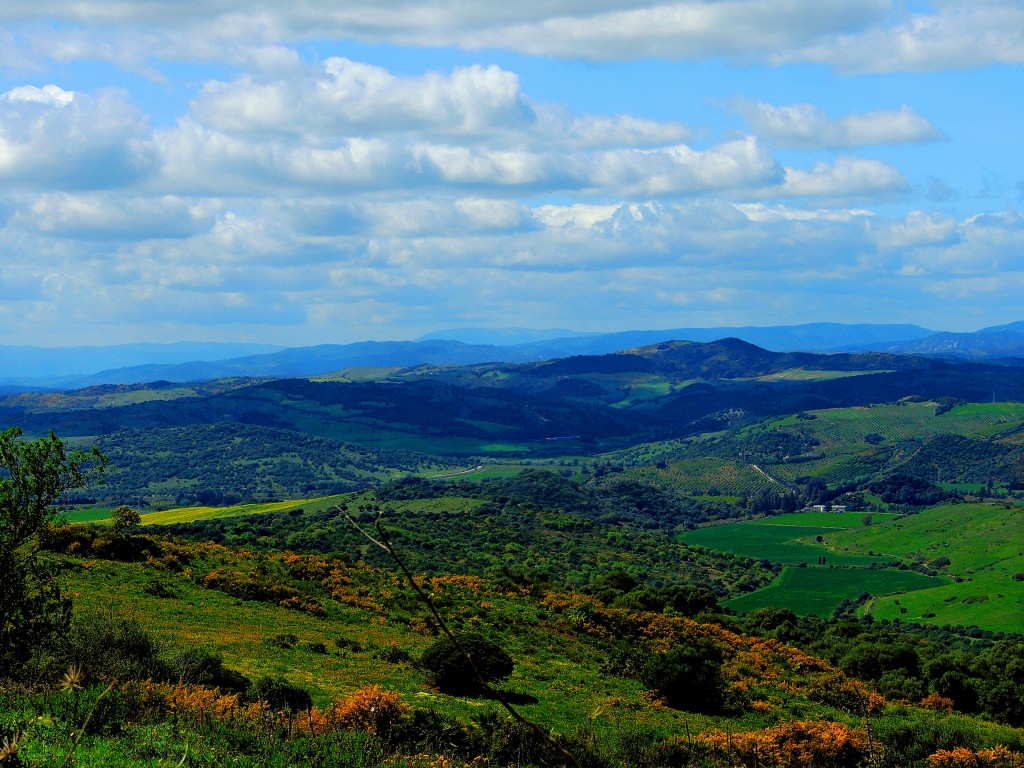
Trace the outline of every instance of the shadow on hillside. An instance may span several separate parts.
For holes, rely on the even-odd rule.
[[[510,704],[515,705],[522,705],[535,704],[539,703],[539,699],[530,694],[513,691],[498,691],[500,697]],[[499,698],[496,696],[489,696],[486,698]]]

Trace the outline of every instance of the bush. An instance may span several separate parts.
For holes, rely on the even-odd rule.
[[[111,525],[113,532],[119,534],[124,533],[141,524],[141,516],[137,511],[126,505],[121,505],[114,509],[111,514]]]
[[[235,693],[244,694],[251,684],[250,680],[241,673],[224,666],[221,655],[200,648],[186,650],[173,657],[170,662],[170,669],[183,683],[221,689],[222,693]]]
[[[312,700],[309,692],[279,676],[264,676],[253,683],[250,687],[248,695],[251,700],[264,702],[273,710],[287,710],[293,713],[308,710],[312,705]]]
[[[723,653],[719,646],[707,638],[700,638],[653,657],[644,666],[640,677],[646,687],[659,693],[670,706],[688,711],[709,713],[720,711],[724,701],[725,681],[722,673]]]
[[[420,663],[432,676],[435,685],[443,692],[461,694],[478,694],[482,692],[482,688],[473,671],[458,647],[448,636],[440,638],[423,652]],[[471,658],[479,673],[487,683],[502,681],[510,677],[514,667],[514,661],[499,645],[476,633],[468,633],[460,636],[459,641]]]
[[[148,680],[169,680],[173,674],[169,666],[160,656],[162,648],[159,643],[146,632],[138,621],[131,617],[121,617],[110,614],[95,614],[82,617],[73,624],[67,637],[64,649],[67,663],[81,669],[87,679]]]

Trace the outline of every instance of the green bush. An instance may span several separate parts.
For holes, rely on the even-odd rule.
[[[722,672],[723,652],[719,646],[707,638],[698,638],[685,645],[679,646],[663,654],[659,654],[649,659],[641,671],[641,679],[646,687],[661,694],[670,706],[688,711],[708,713],[722,711],[724,700],[725,684]]]
[[[281,676],[265,676],[260,678],[249,687],[248,697],[253,700],[266,702],[269,707],[274,710],[287,710],[293,713],[308,710],[312,705],[311,695],[304,689],[297,685],[291,683]]]
[[[173,674],[169,666],[161,657],[162,646],[143,629],[142,625],[134,618],[118,616],[108,613],[81,616],[73,624],[65,640],[64,656],[68,665],[78,667],[88,680],[108,679],[127,680],[172,680]]]
[[[420,660],[421,666],[431,673],[435,685],[443,692],[462,694],[478,694],[482,692],[480,683],[458,646],[448,636],[443,636],[425,650]],[[467,633],[459,636],[459,642],[472,659],[477,670],[487,683],[499,682],[508,678],[513,671],[514,663],[511,657],[496,643],[477,633]]]
[[[173,657],[169,662],[172,673],[185,683],[218,688],[223,692],[234,693],[245,693],[251,684],[250,680],[241,673],[224,666],[220,655],[201,648],[193,648],[180,653]]]

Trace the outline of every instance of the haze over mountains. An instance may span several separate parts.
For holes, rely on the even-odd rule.
[[[199,343],[113,345],[108,347],[74,347],[52,348],[0,346],[5,365],[0,374],[0,386],[8,391],[30,388],[68,389],[104,384],[131,384],[158,381],[187,382],[239,376],[268,377],[313,376],[353,367],[403,367],[415,365],[465,365],[488,362],[534,362],[577,355],[605,354],[671,340],[708,342],[724,338],[737,338],[775,352],[881,352],[991,361],[1007,358],[1024,358],[1024,320],[971,333],[937,332],[914,325],[814,323],[794,326],[691,328],[622,331],[614,333],[584,333],[561,329],[537,330],[515,328],[446,330],[431,333],[412,341],[362,342],[281,349],[271,345]]]

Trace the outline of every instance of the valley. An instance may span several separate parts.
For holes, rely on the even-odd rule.
[[[57,518],[38,534],[45,561],[58,569],[75,611],[71,634],[51,651],[51,665],[66,659],[88,672],[94,698],[111,679],[149,687],[141,700],[117,682],[123,714],[97,714],[84,749],[71,734],[74,715],[36,712],[31,701],[9,693],[3,716],[22,725],[29,764],[51,761],[64,748],[113,765],[137,765],[140,752],[124,735],[167,722],[167,711],[177,712],[184,742],[169,739],[161,758],[215,765],[226,748],[240,765],[364,760],[370,743],[382,759],[407,761],[423,750],[457,767],[482,754],[497,764],[557,765],[556,748],[512,724],[493,696],[506,698],[572,754],[622,765],[761,765],[758,751],[801,732],[816,766],[855,766],[877,751],[884,766],[932,766],[943,749],[964,748],[980,759],[998,747],[1024,754],[1024,722],[1014,702],[1024,683],[1013,666],[1024,649],[1024,560],[1019,533],[1024,512],[1024,383],[1016,367],[877,354],[774,353],[728,338],[710,343],[668,342],[612,354],[523,363],[363,368],[307,378],[118,385],[0,396],[0,415],[33,439],[54,430],[74,449],[96,447],[108,459],[102,484],[68,488]],[[458,634],[479,633],[505,649],[516,664],[496,695],[458,695],[441,688],[423,661],[444,630],[390,554],[369,538],[384,534],[446,624]],[[259,737],[245,715],[213,715],[214,711],[261,712],[274,689],[308,703],[281,706],[275,725]],[[390,712],[385,721],[315,726],[358,704]],[[110,524],[119,504],[142,513],[134,528]],[[824,727],[850,744],[846,758],[829,752]],[[87,645],[101,635],[115,656]],[[211,659],[187,662],[198,648]]]

